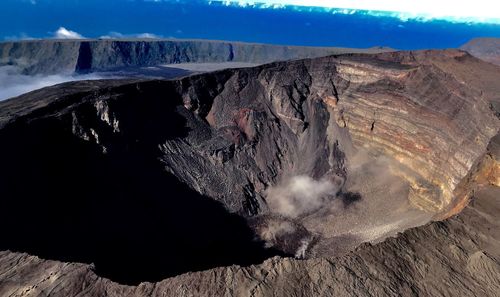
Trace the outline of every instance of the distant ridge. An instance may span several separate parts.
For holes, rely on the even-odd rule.
[[[154,39],[83,39],[81,40],[31,40],[0,43],[0,66],[11,65],[19,67],[24,74],[43,74],[102,71],[114,68],[121,67],[153,66],[163,64],[194,63],[240,62],[262,64],[275,61],[318,57],[337,54],[352,53],[377,53],[393,50],[385,47],[376,47],[365,49],[359,49],[335,47],[315,47],[293,46],[261,44],[226,41],[202,40]]]
[[[500,65],[500,38],[474,38],[459,48],[468,52],[472,55],[485,61],[498,65]]]

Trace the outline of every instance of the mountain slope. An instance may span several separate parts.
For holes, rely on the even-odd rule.
[[[471,54],[476,57],[491,63],[498,65],[500,65],[500,38],[475,38],[460,47],[462,49],[469,52]]]

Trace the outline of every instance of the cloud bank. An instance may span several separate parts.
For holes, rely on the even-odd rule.
[[[404,21],[411,20],[425,21],[434,20],[442,20],[454,22],[473,23],[483,23],[500,24],[500,1],[485,0],[467,1],[445,0],[436,1],[434,0],[379,0],[375,1],[371,0],[255,0],[208,0],[209,4],[235,5],[245,7],[252,7],[264,9],[269,9],[292,8],[298,10],[316,10],[328,12],[335,14],[362,14],[376,16],[395,17]]]
[[[32,76],[20,74],[22,73],[16,66],[0,66],[0,101],[10,98],[15,97],[28,92],[45,87],[65,82],[71,81],[95,79],[101,79],[102,77],[96,74],[82,75],[61,75],[63,74],[43,76],[41,75]]]

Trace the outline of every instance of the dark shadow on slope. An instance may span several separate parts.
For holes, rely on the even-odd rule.
[[[343,204],[344,208],[348,208],[352,206],[354,204],[360,201],[362,198],[361,194],[357,192],[340,192],[339,195]]]
[[[92,50],[90,44],[90,42],[81,42],[80,44],[78,57],[77,62],[75,68],[75,72],[78,73],[88,73],[91,71],[92,65]]]
[[[147,78],[170,79],[177,78],[181,77],[188,76],[195,73],[195,72],[173,67],[154,66],[150,67],[136,67],[131,66],[127,67],[120,67],[107,69],[104,71],[99,71],[95,73],[104,78],[110,77],[111,78],[116,77],[139,78]]]
[[[56,118],[49,117],[12,125],[0,130],[0,203],[0,223],[3,227],[0,243],[0,249],[25,252],[45,258],[71,262],[95,263],[96,274],[121,283],[136,284],[142,281],[156,281],[183,273],[234,264],[245,265],[258,263],[277,254],[276,251],[266,249],[257,241],[243,218],[227,212],[221,204],[194,191],[165,172],[156,155],[158,151],[157,141],[186,136],[185,120],[175,112],[175,105],[164,106],[155,103],[151,108],[133,103],[116,111],[124,117],[135,115],[128,125],[129,134],[122,134],[115,139],[103,132],[101,142],[109,142],[110,152],[104,155],[96,144],[75,137],[71,130],[71,114]],[[86,124],[104,125],[94,119],[96,112],[85,111],[85,107],[78,107]],[[125,121],[122,128],[128,128]]]

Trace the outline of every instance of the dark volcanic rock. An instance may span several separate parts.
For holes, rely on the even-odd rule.
[[[28,289],[35,294],[93,294],[172,295],[190,294],[267,295],[283,290],[283,295],[332,293],[343,294],[350,287],[355,295],[432,294],[441,289],[411,281],[410,277],[420,274],[423,280],[456,282],[454,271],[472,261],[471,288],[482,287],[488,294],[497,283],[481,281],[484,266],[496,274],[498,259],[478,250],[486,249],[487,240],[466,245],[466,241],[479,235],[445,226],[456,219],[411,231],[377,246],[365,246],[334,263],[324,258],[303,261],[275,258],[259,266],[222,268],[179,276],[154,285],[143,284],[135,288],[120,286],[94,274],[122,282],[154,281],[184,272],[234,264],[256,264],[280,251],[300,257],[321,257],[345,254],[361,242],[378,240],[406,228],[460,212],[479,185],[498,185],[498,160],[487,148],[500,126],[500,122],[491,107],[495,92],[481,88],[481,77],[498,71],[498,67],[480,61],[461,51],[423,51],[339,56],[275,63],[253,68],[227,70],[170,81],[102,81],[70,83],[43,89],[0,103],[0,195],[3,205],[0,223],[9,228],[0,241],[0,248],[60,261],[94,263],[67,265],[7,251],[0,255],[0,278],[4,294],[20,294]],[[297,177],[318,195],[300,194],[310,198],[306,206],[283,198],[292,195],[278,191],[278,204],[269,189],[294,188],[286,183]],[[438,239],[443,248],[426,256],[431,241]],[[446,247],[452,243],[457,246],[458,260],[454,263]],[[440,261],[443,270],[427,273],[433,260]],[[11,269],[13,262],[24,263]]]

